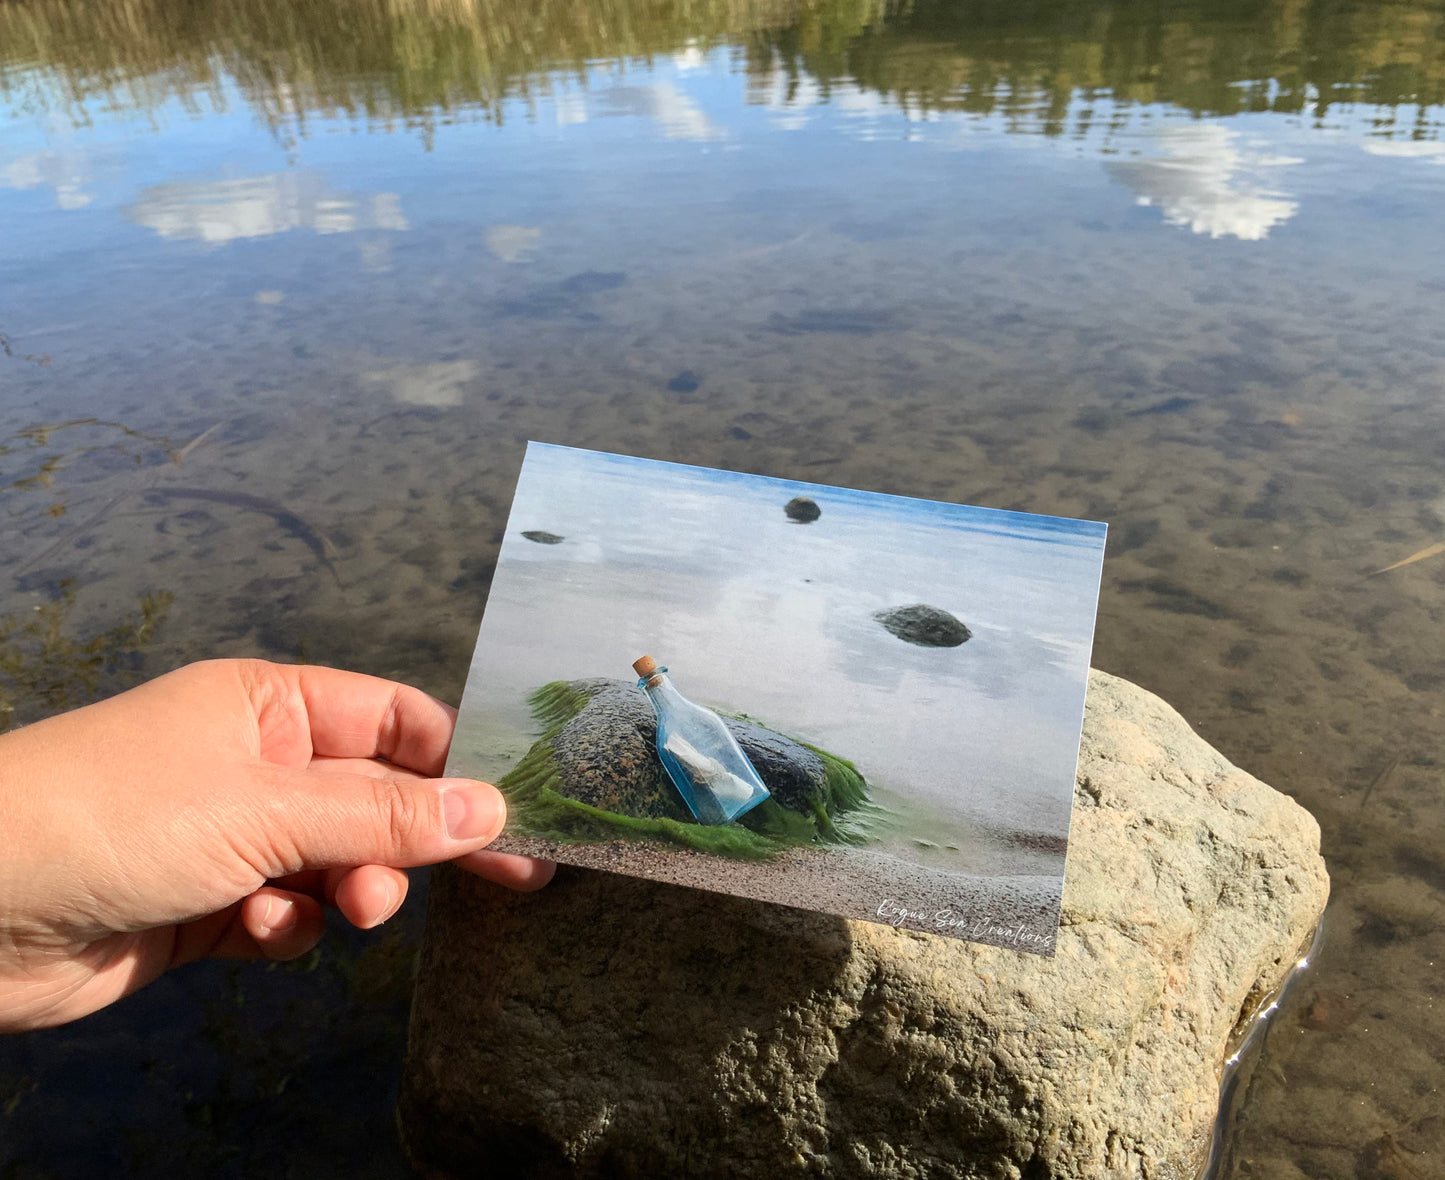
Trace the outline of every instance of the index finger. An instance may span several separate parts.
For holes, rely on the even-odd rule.
[[[258,710],[263,756],[290,766],[306,766],[313,756],[340,758],[378,758],[433,778],[442,774],[455,723],[456,710],[416,688],[365,674],[316,666],[290,666],[269,664],[260,696],[267,699]]]

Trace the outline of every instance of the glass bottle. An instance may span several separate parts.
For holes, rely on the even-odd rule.
[[[657,743],[660,760],[693,815],[704,825],[720,825],[730,823],[769,797],[769,790],[721,718],[684,697],[669,680],[666,667],[661,666],[650,656],[644,656],[632,664],[639,677],[638,686],[647,693],[657,718]]]

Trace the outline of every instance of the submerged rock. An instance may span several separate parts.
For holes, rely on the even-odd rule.
[[[700,387],[701,379],[695,371],[688,369],[684,369],[678,373],[666,383],[666,387],[670,392],[686,394],[694,392]]]
[[[1195,1176],[1210,1143],[1222,1062],[1258,1005],[1288,974],[1320,917],[1328,890],[1316,823],[1299,805],[1225,761],[1156,696],[1096,671],[1090,681],[1056,957],[1051,958],[605,873],[563,869],[545,891],[516,894],[445,865],[434,873],[401,1098],[402,1137],[417,1169],[434,1178],[506,1171],[522,1177],[883,1178],[1182,1180]]]
[[[939,647],[956,647],[968,640],[972,634],[968,627],[950,613],[942,609],[922,604],[917,604],[874,613],[873,617],[895,636],[913,645]]]
[[[787,516],[796,523],[810,523],[820,518],[821,510],[815,501],[809,498],[800,496],[792,499],[786,504],[784,509]]]
[[[582,710],[557,733],[551,742],[560,772],[559,793],[591,805],[630,816],[669,817],[690,823],[693,819],[656,756],[656,718],[650,703],[633,685],[619,680],[599,679],[571,682],[569,687],[590,697]],[[805,814],[813,804],[822,802],[827,788],[827,770],[821,757],[788,737],[749,722],[723,718],[779,805]]]
[[[564,536],[541,530],[528,530],[521,533],[525,539],[540,544],[553,545],[561,543],[565,540]]]

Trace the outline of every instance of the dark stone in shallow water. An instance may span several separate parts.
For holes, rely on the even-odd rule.
[[[814,500],[806,497],[796,497],[785,504],[785,513],[792,520],[799,523],[809,523],[817,520],[821,515],[821,510]]]
[[[541,544],[553,545],[563,542],[564,537],[550,532],[539,530],[523,531],[522,536],[530,541]]]
[[[1132,417],[1173,414],[1186,410],[1196,404],[1198,399],[1189,397],[1177,396],[1140,409],[1129,411],[1126,416]]]
[[[615,289],[626,282],[627,276],[625,272],[602,272],[590,270],[571,275],[560,283],[560,290],[570,295],[589,295]]]
[[[667,817],[690,822],[692,818],[656,755],[656,717],[646,697],[629,683],[606,678],[573,682],[571,687],[592,694],[587,704],[553,739],[553,749],[561,774],[560,792],[576,800],[611,811],[639,817]],[[749,722],[723,718],[779,805],[804,813],[812,802],[824,798],[828,770],[820,757],[794,740]]]
[[[701,383],[701,378],[693,370],[683,370],[667,382],[666,388],[670,391],[677,393],[691,393],[697,390]]]
[[[895,636],[911,644],[936,647],[956,647],[968,640],[972,634],[968,627],[947,611],[923,604],[916,604],[875,613],[873,617]]]

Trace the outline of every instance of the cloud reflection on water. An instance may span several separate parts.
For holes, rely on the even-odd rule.
[[[361,230],[405,230],[409,227],[397,194],[390,193],[360,194],[328,191],[323,176],[309,172],[282,172],[240,178],[191,182],[169,182],[147,187],[125,211],[128,218],[168,239],[192,239],[217,244],[236,240],[271,236],[304,227],[320,234],[346,233]]]
[[[1368,154],[1384,157],[1419,159],[1436,164],[1445,165],[1445,142],[1438,141],[1419,141],[1377,140],[1373,139],[1366,141],[1363,147]]]
[[[727,131],[717,124],[680,88],[671,80],[663,80],[650,85],[618,86],[602,90],[596,94],[599,111],[602,115],[643,117],[657,122],[666,139],[706,142],[727,138]]]
[[[1241,147],[1241,133],[1215,123],[1162,126],[1151,135],[1163,155],[1158,158],[1107,164],[1110,175],[1137,193],[1139,205],[1159,207],[1167,224],[1189,228],[1194,233],[1214,238],[1231,237],[1248,241],[1263,241],[1272,229],[1290,220],[1298,212],[1299,203],[1264,182],[1265,170],[1303,163],[1300,158],[1275,156]]]
[[[85,155],[78,152],[43,151],[18,155],[0,167],[0,187],[24,191],[44,186],[53,188],[57,206],[63,210],[73,210],[87,207],[94,198],[83,188],[90,178]]]

